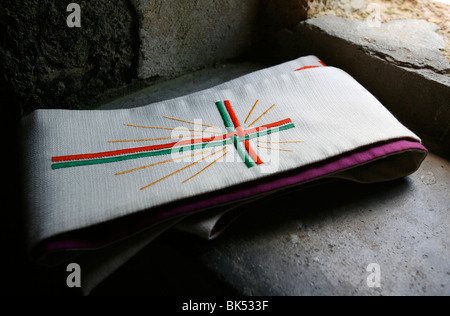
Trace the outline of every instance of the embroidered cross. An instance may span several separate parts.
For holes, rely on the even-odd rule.
[[[170,143],[148,146],[123,149],[103,152],[60,156],[52,157],[52,169],[57,169],[102,164],[141,158],[167,155],[176,151],[180,152],[184,152],[213,147],[223,146],[234,144],[235,148],[242,159],[249,168],[263,163],[257,155],[250,145],[249,140],[292,128],[295,127],[290,118],[280,121],[254,128],[243,130],[239,122],[229,101],[215,103],[216,104],[227,129],[227,134],[220,135],[207,138],[197,138]],[[128,126],[146,128],[151,128],[175,130],[172,128],[124,124]],[[251,126],[259,120],[264,115],[269,111],[267,111],[249,126]],[[130,140],[133,141],[145,141],[143,140]],[[244,142],[244,148],[241,146]],[[197,130],[187,130],[191,131],[198,131]]]
[[[246,165],[250,168],[255,166],[255,162],[258,165],[263,164],[263,162],[250,145],[249,139],[246,139],[246,136],[251,134],[251,130],[244,131],[241,126],[239,121],[233,109],[229,100],[224,101],[226,102],[215,102],[221,115],[227,130],[232,135],[233,143],[239,155]],[[243,139],[245,150],[242,148],[241,139]],[[286,125],[288,122],[286,120]]]
[[[52,169],[57,169],[102,164],[141,158],[166,155],[176,152],[193,152],[185,156],[154,163],[117,173],[114,175],[122,175],[154,166],[163,164],[186,158],[206,154],[206,150],[195,154],[194,151],[212,147],[224,147],[207,156],[195,161],[189,165],[178,170],[142,188],[144,190],[209,158],[221,153],[224,154],[207,166],[181,183],[186,183],[208,169],[229,153],[227,146],[233,144],[240,157],[249,168],[260,165],[264,163],[250,145],[250,140],[296,127],[291,120],[287,119],[253,128],[256,123],[275,107],[275,103],[249,125],[249,129],[243,129],[231,105],[230,100],[215,102],[227,130],[226,134],[208,138],[195,138],[171,143],[94,153],[59,156],[52,157]],[[175,137],[162,137],[158,138],[108,141],[111,143],[134,142],[143,141],[156,141],[170,139]],[[124,124],[125,126],[168,130],[175,130],[175,128]],[[307,69],[325,67],[323,62],[319,61],[319,65],[308,66],[297,69],[296,71],[302,71]],[[259,141],[257,143],[303,143],[303,141],[290,140],[292,141],[271,142]],[[250,111],[244,123],[247,124],[259,101],[258,99]],[[196,125],[196,123],[180,119],[164,116],[164,118]],[[257,147],[291,152],[293,150],[268,147],[261,145]],[[184,129],[193,132],[202,132],[204,130]],[[199,125],[220,129],[211,125],[201,124]],[[208,132],[216,135],[221,132]],[[195,137],[200,135],[192,135]]]
[[[222,102],[216,102],[217,108],[224,122],[227,132],[228,133],[208,138],[197,138],[170,143],[102,152],[52,157],[52,169],[57,169],[92,165],[103,164],[140,158],[166,155],[176,152],[191,152],[212,147],[224,147],[212,153],[152,183],[141,188],[142,191],[154,185],[198,164],[203,161],[218,154],[223,153],[222,155],[200,171],[181,183],[186,183],[208,169],[229,153],[226,149],[228,145],[233,144],[240,157],[249,168],[259,165],[264,163],[250,145],[250,140],[295,127],[290,118],[257,127],[243,130],[229,100]],[[207,154],[206,150],[199,153],[192,153],[188,155],[151,164],[120,172],[114,175],[122,175],[182,159]],[[167,138],[140,139],[109,141],[111,143],[162,140]],[[125,124],[125,126],[156,129],[175,130],[174,128]],[[251,127],[276,106],[273,105],[248,126]],[[247,122],[259,101],[258,99],[244,121]],[[165,116],[165,118],[192,124],[197,123]],[[185,129],[194,132],[204,132],[201,130]],[[298,143],[302,141],[286,141],[285,143]],[[201,124],[213,128],[220,129],[211,125]],[[289,150],[274,148],[283,151],[292,151]],[[264,148],[275,149],[268,147],[257,145]],[[221,134],[215,131],[211,133]]]

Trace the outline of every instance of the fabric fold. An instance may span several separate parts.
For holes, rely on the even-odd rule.
[[[27,238],[33,258],[56,263],[60,253],[74,250],[89,251],[112,245],[125,238],[135,236],[153,227],[176,228],[210,239],[216,236],[241,213],[242,206],[255,200],[297,186],[301,186],[318,180],[339,178],[364,183],[386,181],[406,176],[417,170],[427,153],[419,137],[404,126],[373,96],[349,75],[340,69],[328,67],[316,57],[308,56],[244,76],[213,88],[182,97],[132,109],[94,111],[37,110],[22,121],[24,183],[23,188],[26,199]],[[144,233],[142,239],[151,240],[153,235]]]

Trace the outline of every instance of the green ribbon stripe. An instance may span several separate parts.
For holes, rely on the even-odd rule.
[[[244,162],[247,166],[249,168],[254,167],[256,164],[250,160],[250,158],[247,153],[247,152],[241,144],[238,136],[233,136],[233,142],[236,149],[239,155]],[[230,132],[234,132],[235,130],[234,124],[233,124],[228,112],[225,107],[223,103],[223,102],[218,101],[220,102],[216,102],[216,105],[223,119],[225,125],[229,133]]]

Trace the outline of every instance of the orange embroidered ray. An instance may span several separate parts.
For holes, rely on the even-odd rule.
[[[271,144],[281,144],[298,143],[304,143],[304,141],[262,141],[258,140],[258,143]]]
[[[171,162],[178,160],[185,159],[183,158],[191,157],[206,153],[207,151],[207,150],[200,153],[192,154],[181,157],[163,161],[156,163],[147,165],[129,170],[114,174],[117,175],[121,175],[144,169],[154,166],[159,165],[166,163]]]
[[[259,100],[257,100],[250,111],[245,121],[244,120],[244,124],[248,124],[247,123],[251,115],[256,107],[257,103],[258,105]]]
[[[170,174],[146,186],[141,188],[140,190],[144,190],[176,174],[189,168],[194,166],[210,157],[211,157],[221,152],[226,150],[227,147],[224,147],[224,148],[213,153],[212,154],[197,161]]]
[[[170,130],[175,130],[197,132],[204,132],[203,130],[199,130],[184,128],[175,128],[163,127],[151,126],[147,126],[131,124],[124,124],[124,126],[136,127],[141,128],[157,129]],[[209,131],[207,133],[217,134],[221,134],[221,132],[217,132]]]
[[[289,152],[293,152],[293,150],[284,149],[276,148],[269,147],[258,145],[258,147],[267,149],[276,150]]]
[[[277,105],[275,104],[274,104],[253,122],[248,126],[251,127],[255,124],[262,118]]]
[[[213,166],[215,164],[221,159],[230,153],[229,152],[228,150],[225,154],[220,157],[203,169],[191,177],[182,182],[183,184],[187,182],[204,172],[209,168]]]
[[[219,127],[206,124],[201,123],[197,123],[181,119],[179,119],[167,116],[163,116],[163,117],[168,119],[182,122],[196,125],[201,125],[207,127],[215,128],[216,129],[220,129]]]
[[[130,142],[136,142],[153,141],[164,140],[177,139],[181,139],[185,137],[186,136],[179,136],[177,137],[164,137],[158,138],[140,139],[122,140],[107,141],[109,142],[107,143],[113,143]],[[202,135],[198,135],[191,135],[191,137],[199,137]]]

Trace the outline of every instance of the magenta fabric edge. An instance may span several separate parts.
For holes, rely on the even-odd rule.
[[[288,177],[278,179],[264,185],[269,186],[275,184],[272,190],[283,188],[275,183],[282,182],[286,183],[286,179],[291,179],[290,184],[282,186],[284,187],[303,183],[334,173],[372,161],[378,158],[380,158],[397,153],[404,152],[408,150],[420,150],[428,153],[428,151],[422,144],[403,140],[373,148],[371,148],[363,152],[351,154],[351,155],[343,157],[335,161],[313,169],[305,170],[295,175]],[[211,236],[220,231],[220,228],[212,227]],[[396,151],[392,149],[397,148]],[[355,160],[359,162],[354,163]],[[402,146],[408,146],[406,148]]]
[[[419,150],[428,152],[426,148],[420,143],[406,140],[401,140],[377,146],[364,151],[350,154],[332,162],[326,163],[318,167],[301,171],[295,174],[263,183],[259,183],[247,188],[227,193],[220,196],[216,196],[177,207],[163,213],[150,215],[143,225],[148,226],[175,216],[198,210],[205,209],[217,205],[223,204],[279,189],[313,180],[317,178],[359,165],[392,154],[408,150]],[[38,252],[43,254],[60,250],[84,249],[99,247],[98,243],[92,241],[74,240],[62,240],[54,239],[45,241],[40,244]],[[120,233],[116,235],[112,234],[110,242],[122,237]]]

